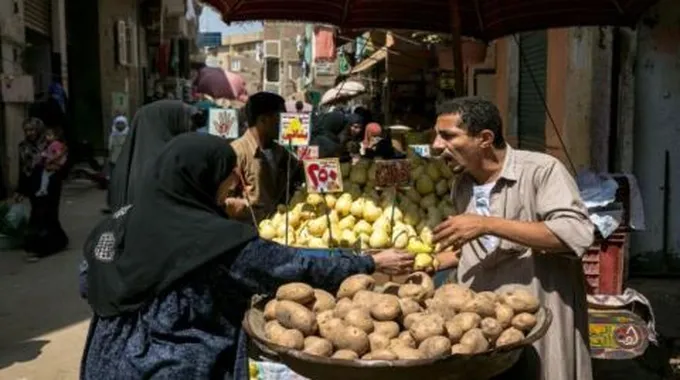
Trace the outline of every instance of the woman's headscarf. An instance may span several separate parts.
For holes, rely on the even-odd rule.
[[[121,136],[126,135],[129,133],[130,129],[128,119],[124,116],[118,116],[113,120],[111,128],[111,136]],[[126,127],[121,131],[116,128],[117,123],[123,123]]]
[[[23,123],[24,128],[30,127],[35,129],[36,135],[32,141],[25,137],[19,144],[19,162],[22,173],[27,176],[31,176],[36,166],[41,160],[41,154],[45,148],[46,143],[44,139],[45,125],[39,118],[31,117]]]
[[[198,134],[187,134],[174,138],[147,169],[141,182],[136,202],[129,208],[123,208],[97,226],[86,241],[85,252],[88,265],[88,301],[97,315],[105,317],[135,311],[192,272],[219,257],[235,258],[238,251],[258,235],[253,226],[229,220],[215,198],[219,186],[233,170],[236,164],[236,155],[232,148],[218,137]]]
[[[341,135],[345,127],[346,120],[343,112],[338,111],[334,111],[325,114],[320,117],[318,122],[315,127],[316,131],[316,136],[312,138],[311,145],[317,145],[319,148],[319,158],[332,157],[337,157],[342,153],[343,145]]]
[[[372,138],[376,137],[380,137],[382,134],[382,130],[381,126],[377,123],[370,123],[366,125],[366,126],[364,134],[364,140],[363,142],[365,147],[369,147],[371,143]]]
[[[110,206],[113,211],[134,201],[137,184],[141,182],[144,167],[154,160],[169,140],[178,135],[192,130],[192,117],[193,108],[179,100],[160,100],[142,107],[136,114],[132,122],[131,132],[123,147],[112,176],[109,193],[110,197]]]

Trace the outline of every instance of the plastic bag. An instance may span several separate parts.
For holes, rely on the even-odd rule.
[[[30,211],[28,206],[22,203],[15,203],[10,205],[8,212],[5,216],[5,220],[8,224],[10,226],[15,229],[18,229],[28,221]]]

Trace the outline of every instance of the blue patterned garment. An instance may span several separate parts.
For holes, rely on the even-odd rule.
[[[248,379],[248,371],[245,333],[241,334],[241,322],[254,294],[272,294],[278,286],[288,282],[301,281],[316,287],[334,291],[343,279],[353,274],[374,272],[374,264],[371,258],[342,254],[327,258],[311,258],[300,255],[298,250],[262,240],[255,240],[247,245],[236,257],[224,257],[223,262],[211,263],[193,273],[137,312],[110,318],[93,318],[81,367],[81,380],[166,379],[189,380],[226,379]]]

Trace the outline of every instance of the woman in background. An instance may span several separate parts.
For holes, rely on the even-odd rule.
[[[319,158],[335,157],[339,157],[343,154],[345,146],[343,140],[343,130],[346,124],[345,114],[341,111],[332,111],[321,116],[313,129],[317,131],[316,135],[311,138],[310,145],[314,145],[319,147]]]
[[[114,212],[121,207],[130,204],[134,200],[137,184],[141,182],[145,166],[152,162],[168,142],[174,137],[180,134],[189,132],[195,129],[192,118],[196,109],[178,100],[160,100],[144,106],[137,112],[133,120],[131,130],[116,161],[116,165],[111,177],[109,193],[109,206]]]
[[[52,166],[54,172],[50,177],[46,194],[37,195],[40,185],[43,169],[41,153],[46,149],[47,145],[44,138],[45,128],[41,120],[36,118],[30,118],[24,123],[23,127],[25,138],[19,145],[19,154],[20,176],[15,201],[20,202],[27,196],[31,204],[31,209],[24,248],[27,253],[27,260],[31,262],[37,261],[41,258],[62,251],[68,244],[69,240],[60,223],[59,216],[59,211],[64,174],[63,166]]]
[[[126,140],[130,131],[128,120],[125,116],[117,116],[113,121],[109,138],[108,146],[109,150],[108,164],[109,168],[109,178],[113,172]]]

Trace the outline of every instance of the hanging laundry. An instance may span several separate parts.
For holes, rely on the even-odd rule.
[[[333,28],[319,26],[315,28],[315,42],[314,49],[315,47],[315,52],[314,61],[334,61],[336,58],[336,53],[334,33]]]

